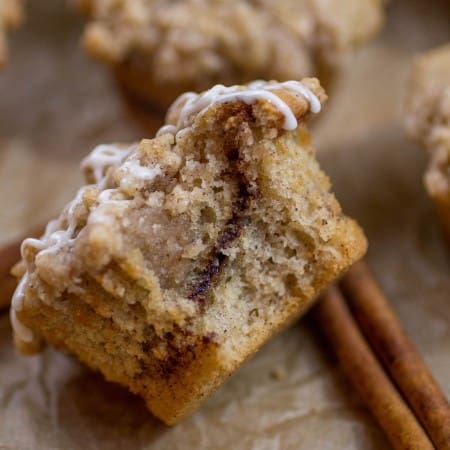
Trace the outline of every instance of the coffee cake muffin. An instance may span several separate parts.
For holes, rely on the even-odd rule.
[[[83,38],[83,44],[90,55],[109,64],[113,69],[121,85],[144,106],[155,105],[166,107],[181,93],[188,90],[199,91],[209,88],[217,83],[229,84],[244,83],[257,78],[282,80],[298,79],[312,74],[327,80],[338,65],[346,51],[374,35],[380,28],[383,21],[383,0],[247,0],[126,0],[78,0],[81,7],[91,18]]]
[[[187,93],[179,98],[170,109],[165,124],[155,138],[130,146],[109,145],[96,148],[82,163],[87,182],[57,220],[50,223],[42,239],[26,239],[22,246],[22,260],[15,273],[22,277],[12,302],[11,315],[16,345],[24,354],[38,351],[43,341],[73,354],[112,381],[119,382],[144,398],[151,412],[170,425],[194,410],[206,397],[281,328],[306,311],[319,291],[366,252],[366,238],[356,222],[345,216],[330,189],[329,180],[319,167],[304,123],[310,111],[318,112],[326,96],[316,79],[306,79],[301,82],[255,82],[247,86],[217,86],[202,94]]]
[[[434,202],[450,243],[450,43],[421,55],[417,60],[411,77],[406,106],[407,113],[405,122],[407,130],[410,136],[421,142],[429,152],[429,162],[424,179],[426,188]]]
[[[8,54],[7,39],[6,34],[8,30],[17,26],[21,22],[22,18],[22,0],[1,0],[0,3],[0,67],[6,62]]]

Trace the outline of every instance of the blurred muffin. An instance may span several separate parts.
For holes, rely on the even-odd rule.
[[[151,411],[167,423],[174,423],[194,410],[205,398],[280,329],[306,311],[320,290],[365,253],[367,242],[357,222],[344,215],[330,188],[329,180],[318,165],[305,123],[310,111],[318,112],[327,97],[316,79],[306,79],[302,82],[274,83],[257,82],[247,86],[217,86],[201,94],[189,93],[179,98],[169,112],[166,124],[153,139],[130,146],[109,145],[96,148],[82,163],[87,182],[57,220],[50,223],[42,239],[26,239],[21,247],[23,260],[16,273],[23,276],[12,302],[11,315],[17,348],[28,353],[38,350],[42,340],[72,353],[108,379],[122,384],[143,397]]]
[[[347,50],[373,36],[381,27],[383,20],[382,0],[185,0],[78,0],[80,6],[91,18],[84,35],[83,44],[90,55],[109,64],[113,69],[120,83],[135,97],[147,105],[167,107],[180,93],[190,90],[201,91],[219,83],[228,85],[244,83],[254,79],[267,79],[288,80],[314,75],[327,82]]]
[[[426,189],[434,202],[450,243],[450,43],[423,54],[417,58],[411,77],[406,103],[406,118],[405,122],[408,134],[423,144],[429,152],[429,163],[424,178]]]
[[[7,33],[8,29],[14,28],[21,22],[22,18],[22,0],[1,0],[0,3],[0,68],[6,61],[8,56],[7,37]]]

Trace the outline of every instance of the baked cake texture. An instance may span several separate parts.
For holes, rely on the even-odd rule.
[[[8,54],[7,40],[7,36],[6,34],[8,30],[17,26],[22,20],[22,0],[1,0],[0,3],[0,67],[6,62]]]
[[[111,65],[119,81],[131,95],[147,104],[166,107],[183,91],[201,91],[219,83],[228,84],[242,84],[258,78],[284,80],[296,79],[313,74],[322,80],[330,78],[347,50],[369,39],[380,29],[383,22],[383,0],[182,0],[77,0],[91,19],[84,34],[83,43],[89,54]]]
[[[122,384],[145,399],[150,410],[169,425],[191,412],[239,366],[281,328],[302,314],[311,304],[318,291],[364,254],[367,241],[357,223],[343,214],[326,176],[320,169],[304,122],[310,111],[318,112],[326,96],[316,79],[306,79],[301,82],[255,82],[247,86],[217,86],[202,94],[188,93],[179,98],[168,112],[166,123],[155,138],[127,147],[115,145],[97,147],[82,163],[88,183],[55,221],[50,223],[42,239],[26,239],[22,246],[22,260],[15,273],[22,278],[12,301],[11,316],[17,347],[26,354],[38,351],[43,341],[74,354],[108,379]]]
[[[426,188],[434,202],[450,243],[450,43],[425,53],[417,58],[410,81],[406,107],[406,127],[409,134],[424,145],[429,153],[429,162],[424,179]]]

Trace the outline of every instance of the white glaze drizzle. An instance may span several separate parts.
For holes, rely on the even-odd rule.
[[[120,170],[123,174],[120,180],[120,187],[124,190],[128,189],[130,186],[137,185],[153,180],[157,176],[162,174],[162,170],[158,164],[153,167],[141,166],[139,159],[130,159],[121,165]]]
[[[311,112],[315,114],[320,113],[321,109],[321,105],[320,101],[316,95],[308,88],[302,83],[297,81],[290,80],[285,82],[279,83],[272,85],[271,84],[267,85],[265,89],[272,90],[281,88],[285,88],[305,97],[309,103]]]
[[[165,134],[176,134],[176,132],[177,130],[175,125],[170,124],[162,126],[158,131],[157,130],[156,137],[158,137]]]
[[[81,170],[88,170],[92,171],[96,183],[99,183],[103,179],[105,170],[109,167],[113,166],[116,167],[126,158],[136,146],[122,148],[115,145],[99,145],[86,157],[81,161]]]
[[[184,129],[189,126],[189,119],[195,115],[203,115],[212,105],[240,100],[248,104],[252,104],[260,100],[267,101],[271,103],[283,114],[284,118],[283,128],[286,130],[294,130],[298,125],[297,119],[289,106],[271,90],[286,89],[303,96],[309,103],[311,112],[315,113],[319,113],[321,109],[321,103],[315,94],[299,81],[275,82],[267,82],[260,80],[250,83],[247,87],[235,85],[237,86],[226,87],[220,84],[201,94],[190,92],[181,95],[174,103],[172,108],[176,109],[178,105],[183,104],[179,113],[178,119],[176,124],[164,125],[157,133],[156,137],[168,133],[181,137]]]

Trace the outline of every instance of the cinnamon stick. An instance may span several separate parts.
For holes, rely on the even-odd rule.
[[[362,335],[350,313],[344,299],[336,287],[329,287],[313,310],[313,314],[319,326],[320,331],[324,334],[329,344],[333,348],[342,367],[353,383],[362,398],[386,434],[395,450],[430,450],[434,448],[420,424],[386,374]]]
[[[41,225],[30,230],[21,237],[6,245],[0,248],[0,311],[8,307],[17,284],[17,280],[10,272],[12,268],[20,259],[20,247],[23,240],[28,237],[36,237],[42,235],[45,230],[45,226]]]
[[[355,317],[373,348],[386,367],[426,430],[437,449],[442,450],[450,450],[450,407],[448,401],[416,349],[405,333],[399,321],[389,305],[382,291],[371,274],[370,270],[365,263],[359,262],[353,266],[346,276],[342,279],[341,286],[350,307]]]

